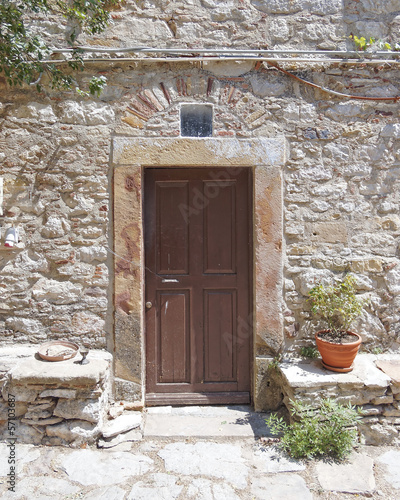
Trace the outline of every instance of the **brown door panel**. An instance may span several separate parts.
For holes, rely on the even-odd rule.
[[[232,402],[245,400],[250,390],[251,314],[251,169],[219,169],[191,168],[156,169],[150,168],[145,170],[145,250],[146,272],[146,302],[153,306],[146,310],[146,391],[150,400],[158,401],[157,394],[166,394],[164,402],[168,403],[168,397],[176,403],[175,393],[202,395],[215,393],[213,404],[218,402],[218,392],[225,403],[232,392]]]

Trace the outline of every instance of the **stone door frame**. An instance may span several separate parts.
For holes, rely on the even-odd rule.
[[[252,396],[256,409],[260,407],[260,396],[257,392],[267,360],[282,347],[283,339],[282,291],[283,273],[283,201],[282,170],[286,157],[286,142],[284,137],[247,139],[187,138],[154,138],[114,137],[112,147],[114,198],[114,303],[115,327],[113,343],[115,386],[116,398],[131,401],[144,401],[145,377],[144,333],[145,329],[143,213],[142,199],[143,187],[143,172],[145,167],[214,167],[218,175],[218,167],[252,167],[254,183],[253,244],[254,251],[253,304],[254,311],[252,320],[254,353],[253,357]]]

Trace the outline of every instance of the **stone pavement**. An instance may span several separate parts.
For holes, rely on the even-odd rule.
[[[151,408],[142,414],[144,421],[140,427],[103,440],[100,449],[94,447],[82,449],[15,444],[16,461],[15,492],[8,491],[11,465],[7,462],[13,458],[12,447],[0,442],[0,497],[6,499],[30,499],[139,500],[267,500],[353,499],[360,496],[393,500],[400,499],[400,449],[396,447],[360,446],[352,455],[348,461],[340,464],[318,461],[306,462],[288,459],[277,448],[272,439],[258,437],[268,435],[264,422],[265,415],[255,414],[246,407],[221,407]]]

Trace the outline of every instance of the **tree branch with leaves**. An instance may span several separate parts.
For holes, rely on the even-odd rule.
[[[39,93],[42,89],[42,76],[46,74],[51,88],[58,90],[69,90],[75,88],[78,93],[84,94],[99,95],[106,84],[105,76],[94,77],[90,80],[87,91],[80,89],[71,73],[84,70],[83,52],[77,47],[73,47],[80,32],[91,34],[101,33],[107,26],[110,20],[110,10],[118,4],[120,0],[0,0],[0,75],[3,75],[10,86],[20,86],[27,84],[35,86]],[[41,35],[35,34],[33,28],[39,14],[56,15],[67,20],[74,27],[66,32],[66,41],[73,49],[70,58],[65,60],[66,70],[50,60],[54,47],[49,46]]]

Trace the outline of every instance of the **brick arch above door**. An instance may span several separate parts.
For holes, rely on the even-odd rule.
[[[211,103],[225,106],[238,117],[239,121],[244,123],[246,127],[252,130],[263,124],[268,118],[268,111],[261,105],[262,99],[253,95],[251,85],[242,77],[222,79],[198,73],[190,75],[182,75],[152,84],[136,93],[127,106],[121,121],[133,128],[143,129],[158,115],[169,111],[168,109],[181,102]],[[215,135],[224,136],[235,135],[234,131],[226,130],[218,130]],[[249,99],[254,101],[254,108]]]
[[[256,408],[262,408],[262,398],[258,384],[266,364],[266,356],[270,356],[277,352],[283,343],[282,294],[282,169],[286,156],[286,142],[284,138],[232,139],[201,138],[149,138],[115,137],[112,144],[114,175],[114,247],[115,257],[114,274],[115,320],[115,358],[116,396],[122,399],[135,400],[143,398],[144,390],[144,294],[144,280],[142,183],[144,167],[213,167],[218,174],[218,167],[252,167],[254,172],[254,312],[253,396]]]

